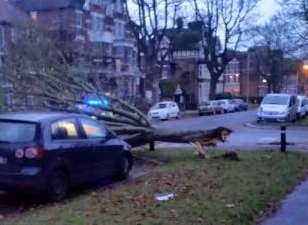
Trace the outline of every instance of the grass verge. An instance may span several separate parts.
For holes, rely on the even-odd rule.
[[[304,118],[306,119],[301,120],[296,123],[297,124],[301,126],[308,126],[308,117]]]
[[[260,123],[256,122],[252,123],[255,125],[266,126],[268,125],[273,126],[282,126],[280,125],[284,124],[290,127],[308,127],[308,117],[304,117],[306,118],[298,120],[295,123],[291,122],[283,123],[281,122],[263,121]]]
[[[185,225],[190,224],[217,225],[246,225],[255,224],[258,219],[263,216],[281,200],[305,175],[305,169],[308,164],[308,156],[296,153],[283,154],[276,152],[243,152],[239,153],[241,161],[230,161],[217,157],[217,153],[213,153],[210,159],[204,160],[198,159],[189,151],[161,151],[152,152],[139,151],[135,154],[144,157],[148,157],[168,162],[163,166],[158,168],[150,174],[140,179],[118,187],[114,189],[110,188],[105,188],[95,191],[90,194],[80,196],[55,205],[42,207],[26,213],[12,217],[2,222],[12,225],[64,225],[68,224],[81,225],[104,225],[135,225],[139,224],[150,225]],[[158,202],[154,200],[154,193],[171,192],[176,195],[175,199],[165,202]]]

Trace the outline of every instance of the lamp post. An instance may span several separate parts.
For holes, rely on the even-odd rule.
[[[247,63],[247,67],[246,70],[247,68],[246,74],[247,72],[246,76],[247,74],[246,83],[246,100],[247,104],[249,101],[249,88],[250,72],[250,54],[248,49]]]
[[[304,60],[303,63],[304,64],[301,64],[299,69],[297,69],[296,76],[296,88],[297,94],[299,94],[300,82],[300,77],[301,71],[303,75],[306,75],[308,72],[308,60]]]

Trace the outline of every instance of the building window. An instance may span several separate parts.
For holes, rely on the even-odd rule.
[[[83,12],[78,10],[76,10],[75,16],[76,22],[75,20],[76,24],[76,27],[80,27],[80,29],[83,25]]]
[[[31,18],[33,21],[37,21],[38,14],[37,11],[32,11],[30,14]]]
[[[120,13],[122,13],[123,9],[123,4],[122,0],[116,0],[116,11]]]
[[[0,55],[5,45],[5,32],[4,27],[0,26]]]
[[[115,34],[117,38],[125,38],[125,28],[123,23],[118,23],[120,22],[116,23],[115,30]]]
[[[10,93],[6,94],[4,96],[4,103],[8,106],[12,106],[14,103],[13,99],[13,95]]]
[[[103,31],[104,27],[104,20],[102,16],[92,15],[92,30],[96,32],[101,31]]]
[[[92,4],[99,6],[102,6],[103,4],[103,0],[92,0]]]

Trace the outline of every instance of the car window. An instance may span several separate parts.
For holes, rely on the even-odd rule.
[[[202,102],[201,105],[205,106],[209,106],[210,104],[210,102]]]
[[[108,131],[101,125],[96,122],[96,121],[88,119],[80,119],[81,125],[87,137],[88,138],[92,139],[101,138],[106,138]]]
[[[53,140],[59,140],[74,139],[78,139],[79,137],[75,119],[63,119],[65,120],[60,120],[55,122],[51,124],[51,135]]]
[[[290,100],[289,96],[283,96],[285,95],[280,96],[276,95],[278,96],[269,95],[267,96],[263,99],[262,105],[263,104],[268,104],[283,105],[287,105]],[[290,105],[293,105],[293,103],[291,99]]]
[[[15,122],[5,121],[0,121],[0,143],[4,142],[11,143],[16,143],[29,142],[34,141],[36,132],[36,124],[32,123]]]

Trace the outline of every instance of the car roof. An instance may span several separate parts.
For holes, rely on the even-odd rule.
[[[289,94],[268,94],[265,96],[279,96],[290,97],[294,95]]]
[[[0,114],[0,120],[12,120],[21,121],[38,123],[43,122],[72,117],[88,117],[88,116],[81,114],[70,113],[58,112],[19,112],[15,113],[6,113]]]
[[[298,95],[297,98],[300,99],[305,99],[307,97],[303,95]]]
[[[163,104],[161,103],[165,104],[175,103],[177,102],[172,101],[162,101],[157,103],[158,104]]]

